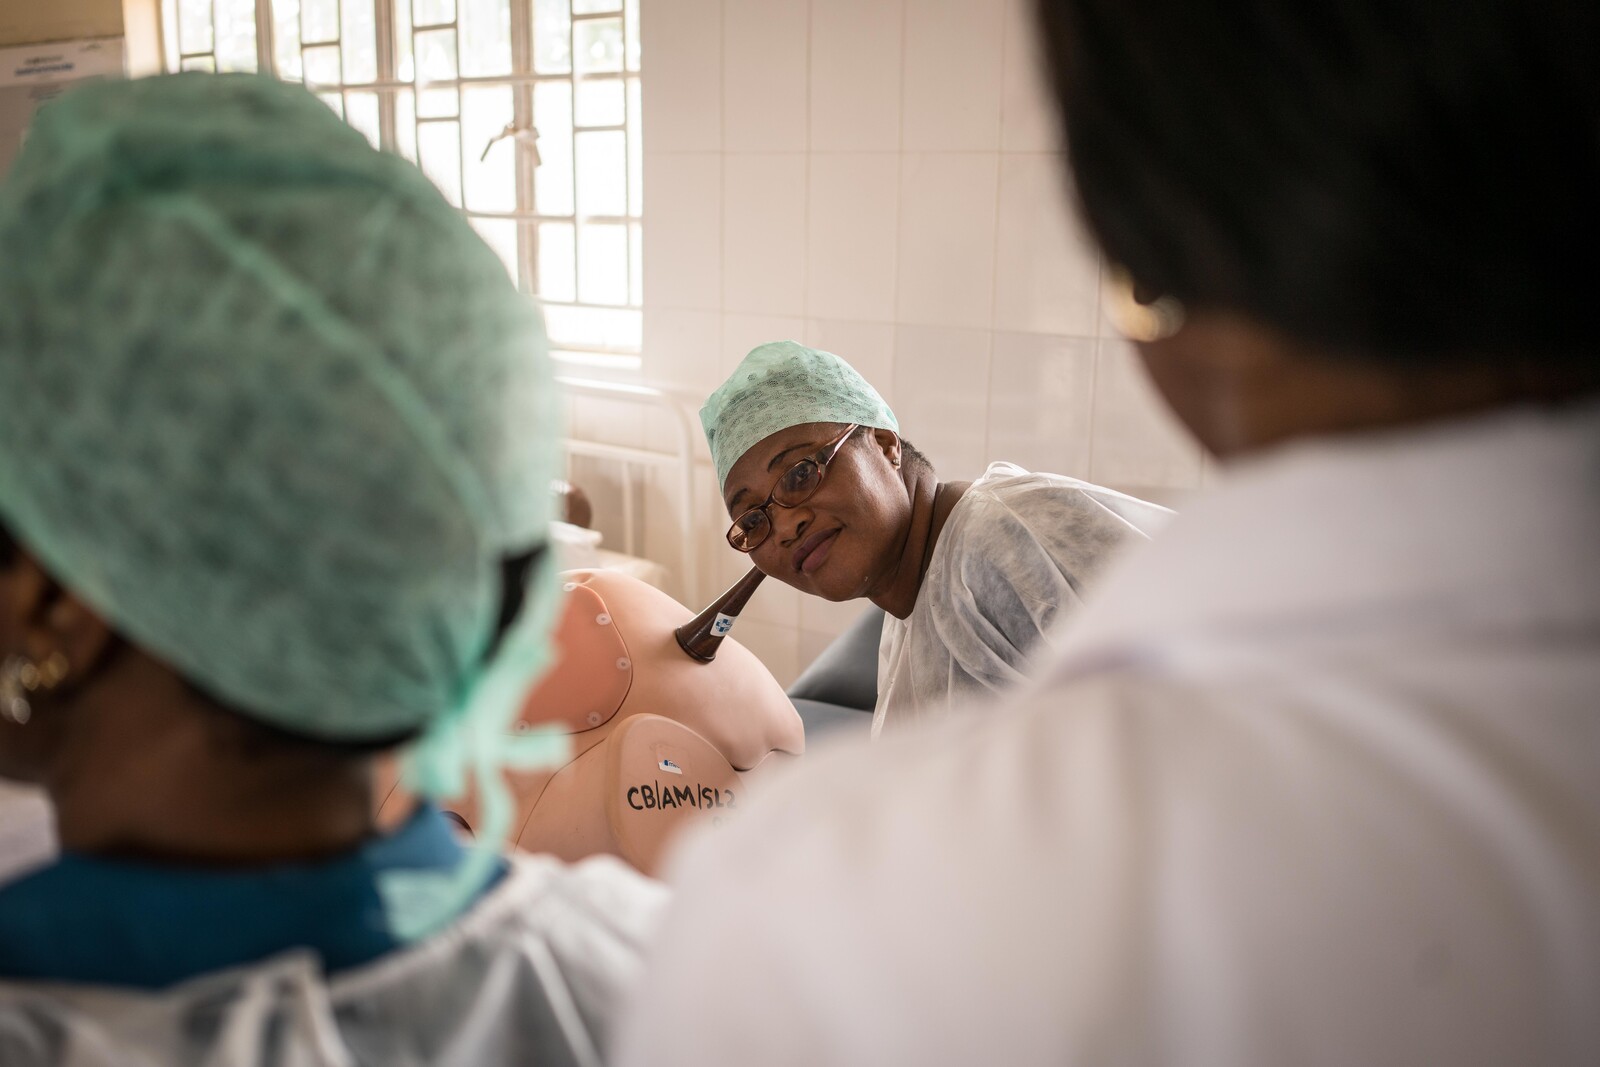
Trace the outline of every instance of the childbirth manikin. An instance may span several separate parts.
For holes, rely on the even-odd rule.
[[[803,723],[780,685],[752,653],[731,639],[723,642],[711,663],[692,660],[678,645],[673,632],[693,614],[664,593],[635,578],[614,571],[592,570],[565,573],[565,604],[555,632],[556,662],[526,699],[517,726],[520,730],[555,723],[571,732],[572,756],[563,767],[506,773],[517,806],[508,843],[573,861],[599,852],[618,855],[649,875],[655,873],[670,838],[696,818],[719,820],[737,812],[752,778],[804,751]],[[381,824],[401,822],[412,803],[391,765],[380,784]],[[443,805],[471,830],[476,818],[476,799],[470,795]]]

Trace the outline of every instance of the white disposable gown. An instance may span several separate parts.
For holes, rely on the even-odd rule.
[[[1010,463],[996,462],[972,484],[951,511],[937,541],[912,613],[904,620],[887,615],[881,641],[873,733],[940,716],[994,692],[1011,688],[1033,675],[1052,627],[1079,608],[1110,563],[1134,542],[1144,541],[1173,515],[1168,509],[1106,488],[1061,475],[1029,472]]]
[[[739,822],[690,846],[673,877],[680,887],[619,1059],[626,1067],[739,1064],[1179,1064],[1200,1067],[1595,1066],[1600,1052],[1600,408],[1580,412],[1519,413],[1294,449],[1250,465],[1185,513],[1111,581],[1072,629],[1052,680],[1009,712],[836,753],[774,785]]]
[[[11,1067],[174,1067],[187,1064],[238,1067],[507,1067],[514,1065],[598,1065],[619,1009],[635,978],[644,940],[664,902],[664,890],[612,858],[598,858],[570,867],[548,858],[518,855],[503,880],[452,926],[413,946],[327,979],[315,955],[297,950],[257,964],[198,978],[159,992],[0,981],[0,1064]]]

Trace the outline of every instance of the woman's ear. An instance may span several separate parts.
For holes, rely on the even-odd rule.
[[[875,428],[871,431],[876,445],[894,468],[899,469],[902,463],[902,449],[900,440],[897,434],[890,430],[882,428]]]
[[[20,549],[0,572],[0,636],[10,652],[19,653],[40,664],[60,656],[68,666],[67,682],[79,682],[95,671],[109,653],[115,638],[113,630],[93,609],[54,580],[30,555]]]

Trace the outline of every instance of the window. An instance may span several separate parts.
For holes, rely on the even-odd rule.
[[[416,162],[501,256],[520,287],[543,298],[552,344],[570,358],[635,367],[641,343],[642,171],[639,0],[163,0],[164,43],[168,70],[264,71],[303,82],[376,145]]]

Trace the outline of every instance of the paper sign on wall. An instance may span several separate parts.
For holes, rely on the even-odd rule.
[[[93,78],[120,77],[124,70],[123,37],[113,37],[0,48],[0,176],[7,171],[21,144],[32,116],[39,106],[76,83]]]

